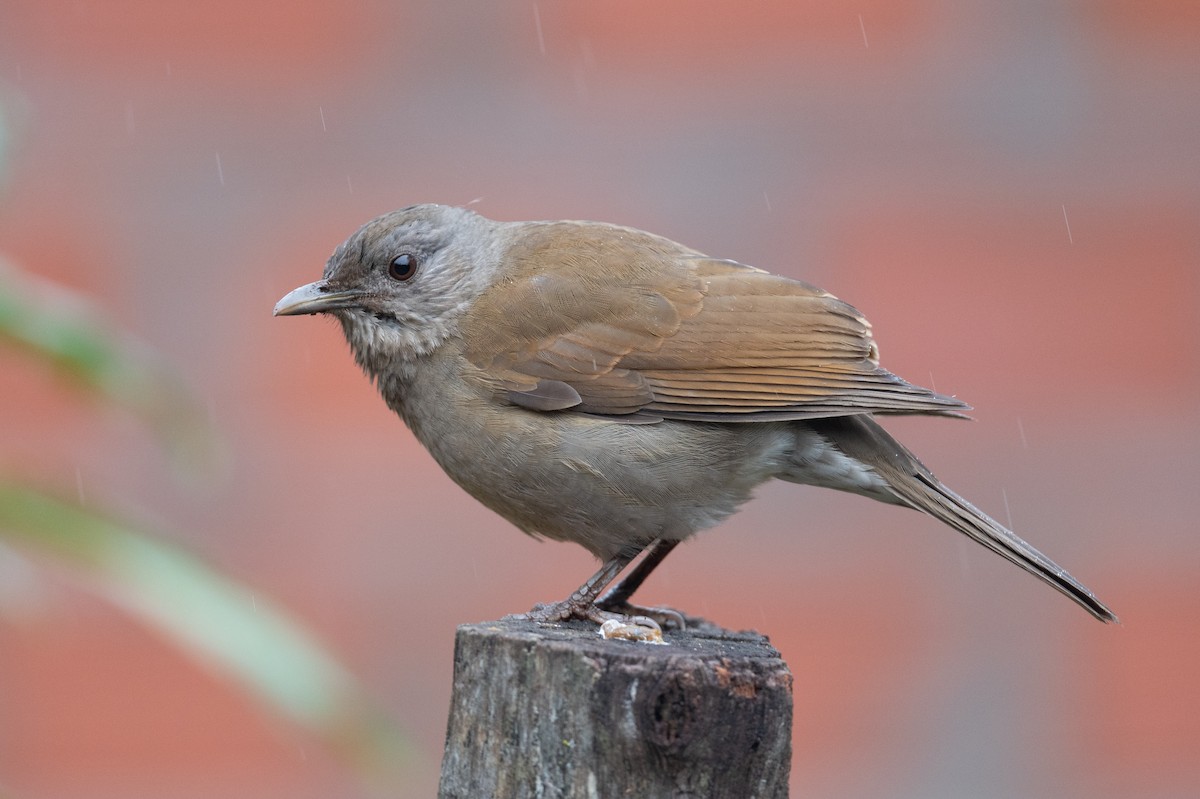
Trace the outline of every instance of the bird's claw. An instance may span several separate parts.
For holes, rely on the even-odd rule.
[[[596,606],[604,612],[615,614],[620,617],[635,619],[644,619],[653,623],[655,627],[673,629],[682,631],[688,628],[687,620],[684,614],[671,608],[637,606],[626,601],[616,602],[605,602],[602,597]]]

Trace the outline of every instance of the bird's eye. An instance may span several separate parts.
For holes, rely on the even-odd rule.
[[[406,281],[412,278],[416,274],[418,267],[418,259],[412,254],[406,253],[398,256],[392,260],[389,266],[388,273],[391,278],[398,281]]]

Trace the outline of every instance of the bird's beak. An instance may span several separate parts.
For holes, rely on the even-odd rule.
[[[362,300],[362,293],[354,290],[332,291],[325,281],[319,281],[299,287],[286,295],[274,306],[273,316],[314,314],[331,311],[356,305]]]

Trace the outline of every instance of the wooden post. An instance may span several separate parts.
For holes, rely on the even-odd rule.
[[[506,620],[459,626],[456,639],[453,691],[439,793],[440,799],[588,798],[633,797],[640,799],[721,797],[787,799],[791,749],[792,683],[789,669],[765,637],[751,632],[736,633],[709,626],[666,634],[667,646],[602,639],[593,624],[543,625],[525,621]]]

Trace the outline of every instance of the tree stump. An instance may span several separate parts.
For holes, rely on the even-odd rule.
[[[711,626],[666,634],[667,646],[602,639],[592,624],[545,625],[526,621],[507,620],[459,626],[456,637],[453,690],[439,793],[440,799],[547,799],[633,797],[638,799],[722,797],[786,799],[791,750],[792,681],[789,669],[765,637],[752,632],[732,632]]]

